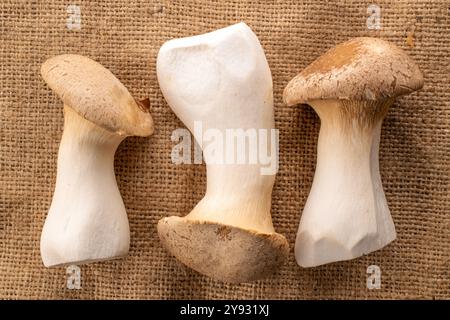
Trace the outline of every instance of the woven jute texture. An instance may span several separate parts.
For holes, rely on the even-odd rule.
[[[450,211],[449,176],[450,171],[449,4],[447,0],[425,1],[376,1],[381,9],[381,30],[371,30],[367,28],[368,8],[372,1],[196,1],[46,1],[2,0],[0,4],[0,134],[0,298],[69,298],[194,299],[243,298],[249,299],[354,298],[450,298]],[[291,246],[289,261],[269,279],[248,284],[232,285],[214,281],[182,266],[161,247],[156,230],[157,221],[167,215],[186,215],[202,197],[205,190],[205,167],[201,165],[176,165],[171,162],[172,131],[183,126],[164,101],[157,82],[155,64],[158,48],[169,39],[208,32],[244,20],[260,38],[273,74],[276,124],[280,131],[280,167],[273,193],[272,215],[276,230],[286,236]],[[297,227],[312,182],[315,166],[319,119],[311,108],[306,106],[287,107],[282,101],[282,89],[294,75],[330,47],[355,36],[374,36],[392,41],[415,59],[425,76],[425,86],[421,91],[398,99],[390,110],[383,124],[380,152],[380,168],[387,199],[398,233],[397,240],[382,250],[358,259],[304,270],[295,263],[293,249]],[[156,128],[154,135],[149,138],[126,138],[116,153],[115,167],[118,184],[127,209],[131,231],[131,247],[129,256],[121,260],[81,266],[82,290],[66,289],[66,268],[45,269],[39,251],[40,234],[54,190],[58,146],[63,128],[63,104],[42,80],[39,68],[44,59],[63,53],[78,53],[95,59],[113,72],[137,99],[149,97]],[[381,288],[370,290],[366,287],[367,267],[373,263],[381,268]],[[81,12],[81,30],[68,30],[69,4],[79,5]]]

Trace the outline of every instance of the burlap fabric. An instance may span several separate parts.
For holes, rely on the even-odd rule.
[[[40,1],[2,0],[0,4],[0,100],[1,126],[0,169],[0,298],[157,298],[170,299],[263,298],[286,299],[315,298],[450,298],[449,254],[450,250],[449,183],[450,162],[449,17],[449,2],[445,0],[429,1],[376,1],[381,8],[381,30],[368,30],[366,23],[370,1],[232,1],[228,2],[178,1]],[[288,262],[270,279],[249,284],[227,285],[204,277],[180,265],[160,245],[155,226],[160,217],[187,214],[202,196],[205,189],[205,168],[201,165],[173,165],[169,154],[174,144],[170,139],[172,130],[183,126],[164,101],[156,80],[155,61],[159,47],[168,39],[206,32],[244,20],[257,34],[264,48],[273,74],[276,124],[280,131],[280,168],[273,194],[272,216],[277,231],[286,235],[292,248]],[[309,106],[288,107],[282,103],[282,90],[291,77],[331,46],[355,36],[375,36],[389,40],[403,48],[417,61],[425,75],[425,87],[420,92],[398,99],[384,121],[380,151],[380,168],[387,199],[397,228],[398,239],[383,250],[353,261],[337,263],[311,269],[301,269],[296,265],[292,251],[299,219],[313,179],[319,119]],[[63,53],[79,53],[95,59],[111,70],[127,87],[136,98],[149,97],[156,126],[155,134],[149,138],[128,138],[119,147],[115,160],[117,180],[128,212],[131,231],[131,248],[129,256],[123,260],[82,266],[82,290],[66,289],[65,268],[47,269],[42,266],[39,250],[39,238],[54,189],[58,145],[63,127],[62,103],[40,78],[39,67],[46,58]],[[372,263],[381,267],[381,290],[366,289],[366,269]],[[81,30],[70,30],[66,27],[69,3],[81,7]]]

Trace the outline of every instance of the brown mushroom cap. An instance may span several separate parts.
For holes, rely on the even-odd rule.
[[[416,63],[402,50],[389,42],[376,38],[363,37],[349,40],[331,49],[317,59],[289,82],[284,91],[283,98],[286,104],[291,105],[319,99],[368,100],[370,101],[391,98],[418,90],[423,87],[423,76]]]
[[[163,245],[180,261],[191,268],[214,279],[232,283],[248,282],[263,278],[273,273],[285,260],[288,254],[288,244],[286,239],[278,233],[266,234],[213,222],[204,222],[186,219],[182,217],[173,216],[160,220],[157,227],[159,236]]]
[[[153,120],[147,109],[142,104],[137,103],[122,83],[107,69],[95,61],[84,56],[69,54],[65,54],[53,57],[44,62],[41,68],[41,75],[53,91],[63,100],[64,104],[73,109],[82,117],[109,131],[122,135],[149,136],[153,131]]]

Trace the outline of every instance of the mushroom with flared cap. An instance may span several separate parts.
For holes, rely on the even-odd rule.
[[[406,53],[391,43],[375,38],[355,38],[333,48],[320,57],[290,81],[284,91],[284,101],[289,105],[306,103],[312,106],[321,119],[321,125],[318,142],[317,163],[313,184],[302,215],[295,246],[296,259],[300,266],[311,267],[336,261],[352,259],[382,248],[395,239],[396,234],[381,182],[378,154],[382,121],[389,107],[397,96],[407,94],[423,87],[423,77],[418,67]]]
[[[149,136],[153,131],[153,121],[145,103],[136,102],[121,82],[108,70],[98,63],[84,56],[67,54],[48,59],[41,67],[42,76],[52,90],[60,97],[64,104],[64,129],[58,155],[56,185],[51,205],[41,234],[41,256],[46,267],[69,264],[79,264],[121,257],[128,253],[130,237],[128,220],[123,202],[117,186],[114,170],[114,154],[121,141],[128,136]]]
[[[204,197],[186,217],[173,216],[161,219],[158,224],[158,232],[163,245],[179,260],[196,271],[219,280],[233,283],[250,281],[263,278],[275,271],[285,260],[288,250],[288,244],[285,238],[274,230],[271,217],[271,195],[276,172],[261,175],[263,164],[259,161],[251,163],[248,156],[245,162],[222,163],[206,150],[202,135],[212,131],[222,136],[231,130],[258,130],[270,132],[274,127],[273,93],[271,73],[263,50],[256,36],[246,24],[240,23],[207,34],[169,41],[161,47],[157,60],[157,72],[159,84],[168,104],[193,134],[203,149],[207,170],[207,189]],[[194,130],[195,121],[201,122],[203,131]],[[256,151],[254,144],[247,140],[249,148],[246,152]],[[273,146],[277,142],[269,141],[268,145]]]

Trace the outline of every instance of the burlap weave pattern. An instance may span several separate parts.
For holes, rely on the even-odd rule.
[[[0,298],[191,298],[204,299],[227,298],[269,299],[332,298],[450,298],[450,202],[449,179],[450,167],[449,4],[447,0],[425,1],[376,1],[381,8],[381,30],[367,30],[368,7],[373,1],[194,1],[47,1],[2,0],[0,6]],[[183,126],[164,101],[156,80],[155,61],[159,47],[168,39],[207,32],[244,20],[258,36],[264,48],[273,74],[276,124],[280,131],[280,168],[273,194],[272,216],[276,230],[286,235],[291,246],[289,261],[270,279],[249,284],[229,285],[211,280],[183,267],[161,247],[156,231],[157,220],[168,215],[185,215],[200,200],[205,189],[205,168],[201,165],[176,165],[171,163],[170,152],[174,144],[170,139],[171,131]],[[384,122],[380,150],[380,168],[387,199],[397,228],[398,239],[383,250],[353,261],[342,262],[311,269],[301,269],[296,265],[292,250],[301,213],[313,179],[319,120],[311,108],[304,106],[288,107],[282,103],[282,89],[293,76],[331,46],[355,36],[375,36],[390,40],[407,51],[419,65],[425,76],[425,86],[421,91],[397,100]],[[54,189],[57,153],[63,122],[62,103],[40,78],[39,66],[48,57],[64,53],[79,53],[95,59],[111,70],[137,99],[149,97],[156,128],[151,138],[128,138],[118,148],[115,164],[117,179],[128,213],[131,231],[131,250],[127,259],[82,266],[82,290],[67,290],[65,268],[47,269],[42,266],[39,250],[40,234]],[[369,291],[366,286],[366,267],[372,264],[380,266],[382,273],[382,288]],[[80,5],[81,11],[81,30],[69,30],[66,26],[68,4]]]

